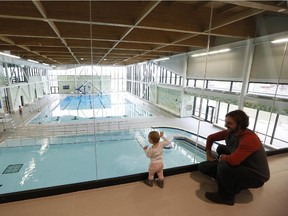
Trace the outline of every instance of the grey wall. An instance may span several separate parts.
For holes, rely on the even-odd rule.
[[[186,72],[186,63],[187,59],[186,54],[180,54],[182,55],[173,56],[168,60],[158,62],[158,65],[171,71],[175,73],[180,75],[184,75]]]
[[[245,47],[241,48],[232,49],[230,52],[213,55],[204,56],[198,57],[192,57],[189,55],[188,61],[187,78],[202,79],[204,78],[204,74],[206,79],[221,80],[235,80],[241,81],[243,78],[243,66],[245,51]],[[207,59],[207,65],[205,64]],[[206,76],[205,73],[205,68],[206,70]]]
[[[288,83],[288,50],[285,54],[285,43],[279,44],[273,44],[269,42],[269,43],[260,44],[255,46],[255,48],[252,66],[250,80],[256,82],[269,82],[276,83],[280,77],[281,83]]]

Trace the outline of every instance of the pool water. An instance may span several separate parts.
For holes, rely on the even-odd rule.
[[[23,191],[54,186],[119,177],[147,172],[149,161],[140,145],[148,145],[147,136],[151,129],[143,129],[141,130],[98,133],[95,135],[88,135],[64,137],[43,138],[36,140],[34,145],[21,146],[17,147],[10,145],[13,140],[5,143],[1,143],[0,154],[0,170],[1,174],[0,183],[0,194]],[[179,167],[198,163],[205,160],[205,152],[187,141],[178,139],[173,139],[173,148],[169,149],[164,149],[164,160],[165,168]],[[15,171],[21,165],[19,172],[6,173],[2,173],[10,165],[17,165]],[[178,135],[179,131],[164,129],[166,136],[171,139],[172,135]]]
[[[53,107],[52,105],[48,107],[38,115],[29,122],[29,124],[44,124],[64,122],[75,122],[91,120],[95,119],[100,120],[100,119],[123,118],[130,118],[149,117],[154,115],[154,114],[133,103],[126,98],[124,94],[100,94],[96,95],[80,95],[66,96],[64,99],[55,101]]]

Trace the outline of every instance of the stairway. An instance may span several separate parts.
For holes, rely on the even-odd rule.
[[[8,131],[12,130],[16,130],[17,127],[13,119],[7,119],[5,120],[7,121],[3,122],[4,128],[5,131],[10,130]]]

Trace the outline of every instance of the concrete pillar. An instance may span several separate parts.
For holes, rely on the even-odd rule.
[[[254,54],[255,46],[253,43],[253,39],[249,39],[251,40],[247,40],[247,44],[245,54],[243,68],[243,74],[244,74],[243,78],[242,87],[239,99],[238,108],[239,109],[243,110],[244,106],[244,100],[248,90],[249,82],[251,71],[253,59]]]
[[[189,58],[187,54],[185,56],[186,59],[184,67],[183,80],[181,91],[181,102],[180,113],[180,117],[183,117],[184,115],[184,110],[186,107],[185,108],[184,97],[184,91],[186,86],[186,82],[188,70],[188,58]]]

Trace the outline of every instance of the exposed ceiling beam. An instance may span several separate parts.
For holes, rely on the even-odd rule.
[[[195,5],[194,5],[193,9],[194,7],[194,10],[197,10],[208,5],[210,2],[211,1],[201,1]]]
[[[213,22],[211,29],[212,30],[228,25],[236,22],[250,17],[264,12],[264,10],[260,10],[250,9],[251,10],[246,10],[237,14],[236,14],[233,16],[228,17],[224,19],[215,22],[215,23]],[[209,32],[209,29],[208,29],[203,32]]]
[[[284,7],[282,7],[266,4],[259,2],[251,1],[243,0],[241,1],[229,1],[225,2],[228,3],[232,4],[249,8],[253,8],[255,9],[269,11],[273,12],[277,12],[285,14],[288,14],[288,9]],[[276,5],[280,5],[281,2],[282,4],[282,1],[278,1],[280,2]],[[267,2],[269,2],[268,0]]]
[[[287,1],[252,1],[244,0],[234,1],[216,0],[206,1],[202,0],[196,1],[180,1],[176,0],[168,1],[128,1],[124,3],[120,1],[88,1],[57,1],[31,0],[27,2],[15,2],[3,1],[0,8],[0,49],[9,51],[24,57],[30,56],[41,61],[49,60],[53,64],[57,59],[57,63],[80,64],[86,63],[95,64],[117,63],[121,64],[136,63],[146,59],[148,60],[159,57],[200,49],[207,46],[209,35],[211,47],[216,42],[222,43],[232,41],[237,41],[255,36],[255,29],[254,25],[261,16],[256,16],[262,13],[267,16],[269,26],[275,22],[277,27],[268,30],[276,33],[278,28],[285,32],[285,22],[288,17],[286,12],[287,6]],[[212,24],[209,28],[209,20],[213,8]],[[82,57],[86,59],[80,61]]]
[[[98,64],[102,62],[101,61],[105,59],[108,54],[125,38],[141,21],[158,5],[161,1],[162,0],[157,0],[159,1],[151,2],[142,10],[142,11],[139,15],[137,20],[135,22],[134,26],[127,30],[125,34],[122,36],[120,40],[116,42],[112,48],[104,55],[98,63]]]
[[[123,27],[131,29],[143,29],[159,31],[175,32],[179,33],[196,34],[200,34],[207,35],[209,34],[205,32],[201,32],[199,29],[191,30],[185,30],[174,28],[166,28],[160,27],[137,25],[136,27],[135,25],[121,24],[105,22],[97,22],[93,21],[89,22],[90,21],[69,20],[62,19],[44,18],[37,18],[22,16],[1,15],[0,14],[0,18],[12,19],[29,20],[40,21],[47,22],[51,27],[60,40],[64,39],[60,34],[58,29],[57,28],[54,23],[57,22],[61,23],[82,24],[91,25],[89,24],[96,25],[104,26],[117,27]],[[246,38],[242,35],[232,36],[228,35],[222,35],[225,37],[229,37]],[[26,35],[22,37],[27,37]],[[36,37],[34,36],[30,35],[32,36],[30,37]]]
[[[75,57],[74,53],[71,51],[70,47],[68,47],[67,43],[64,38],[62,38],[60,33],[57,27],[53,21],[47,19],[46,11],[42,4],[39,0],[32,0],[35,6],[41,14],[45,20],[47,20],[48,23],[52,29],[58,37],[66,47],[69,51],[73,57],[77,62],[79,64],[80,64],[79,60]]]
[[[232,10],[234,9],[238,6],[234,5],[230,4],[232,5],[227,4],[222,7],[216,10],[217,17],[218,16],[222,15],[230,11],[234,11]]]
[[[215,30],[216,29],[233,23],[241,20],[252,16],[261,13],[265,11],[263,10],[259,11],[259,10],[249,10],[237,14],[233,16],[222,20],[217,22],[211,28],[211,30]],[[195,34],[193,35],[183,36],[183,37],[176,40],[168,44],[161,46],[158,47],[150,51],[147,51],[143,53],[130,58],[125,61],[127,61],[133,59],[131,58],[136,58],[142,55],[148,54],[149,52],[158,50],[170,45],[173,45],[182,41],[189,39],[198,35],[199,34]],[[210,29],[207,29],[202,32],[210,32]]]
[[[60,63],[58,61],[54,61],[56,60],[50,58],[35,51],[30,50],[29,48],[23,45],[19,45],[15,43],[15,42],[8,38],[1,36],[0,35],[0,39],[10,44],[18,47],[22,49],[35,54],[42,57],[50,60],[56,63]]]

